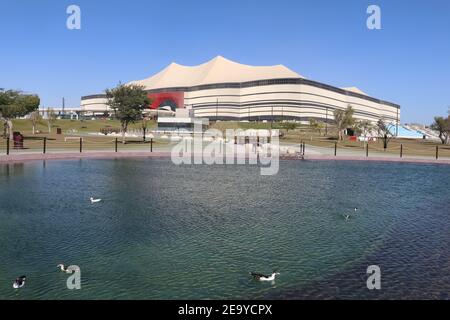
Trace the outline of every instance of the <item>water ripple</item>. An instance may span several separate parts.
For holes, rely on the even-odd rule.
[[[448,205],[450,194],[450,170],[447,166],[383,163],[282,161],[278,176],[260,177],[258,166],[176,166],[163,159],[138,159],[134,160],[90,160],[38,162],[0,166],[0,221],[0,299],[231,299],[235,298],[346,299],[414,298],[447,299],[450,286],[450,223]],[[82,271],[82,290],[66,290],[67,275],[56,270],[57,263],[78,264]],[[383,290],[375,292],[366,289],[366,269],[372,263],[382,267]],[[271,272],[274,268],[281,272],[275,283],[258,283],[249,278],[249,271]],[[25,288],[17,292],[10,288],[12,279],[21,274],[26,274],[29,280]],[[103,202],[92,206],[88,200],[90,196],[101,197]],[[353,214],[347,222],[342,216],[347,213]],[[360,208],[356,214],[352,213],[354,207]]]

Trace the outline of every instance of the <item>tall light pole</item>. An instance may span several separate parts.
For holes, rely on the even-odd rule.
[[[271,129],[273,126],[273,115],[274,117],[273,110],[273,104],[271,107]]]

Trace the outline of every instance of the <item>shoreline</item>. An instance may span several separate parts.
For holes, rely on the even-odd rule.
[[[155,158],[159,159],[164,158],[170,158],[172,152],[151,152],[145,151],[143,152],[136,151],[132,152],[120,152],[116,153],[112,152],[97,152],[75,153],[67,153],[63,152],[59,153],[43,154],[36,153],[28,154],[20,154],[0,155],[0,164],[16,163],[21,162],[37,161],[56,160],[67,160],[90,159],[120,159]],[[279,160],[295,160],[300,161],[304,160],[309,161],[357,161],[380,162],[410,163],[425,164],[439,164],[450,165],[450,159],[440,159],[408,158],[381,157],[375,156],[371,157],[357,156],[340,156],[318,155],[305,155],[303,160],[299,155],[282,155]]]

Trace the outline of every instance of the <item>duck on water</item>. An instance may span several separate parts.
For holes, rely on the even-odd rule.
[[[58,264],[57,266],[62,272],[71,273],[71,271],[67,269],[69,268],[67,267],[63,264]]]
[[[97,199],[96,199],[92,197],[90,197],[90,200],[91,204],[97,203],[101,201],[103,200],[99,198]]]
[[[350,219],[350,217],[353,217],[349,214],[344,214],[342,215],[346,221]],[[354,210],[355,215],[356,213],[358,209],[358,208],[355,207]]]
[[[22,288],[25,284],[26,276],[21,276],[17,278],[16,279],[13,283],[13,288],[16,289]]]
[[[252,277],[256,280],[261,281],[274,281],[276,276],[280,274],[281,273],[277,272],[274,271],[271,275],[267,275],[259,273],[253,272],[250,273]]]

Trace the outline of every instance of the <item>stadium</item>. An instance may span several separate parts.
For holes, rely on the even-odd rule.
[[[308,79],[282,65],[268,66],[253,66],[241,64],[219,56],[211,60],[198,66],[188,66],[172,63],[157,74],[143,80],[131,81],[130,84],[143,85],[152,101],[150,109],[173,111],[184,108],[192,117],[207,118],[211,120],[256,121],[273,121],[286,120],[307,121],[312,118],[327,122],[332,121],[334,109],[344,109],[351,105],[354,110],[354,118],[375,122],[382,118],[391,123],[400,124],[400,105],[369,96],[356,87],[340,88]],[[98,115],[110,112],[104,93],[81,97],[81,111],[86,114]]]

